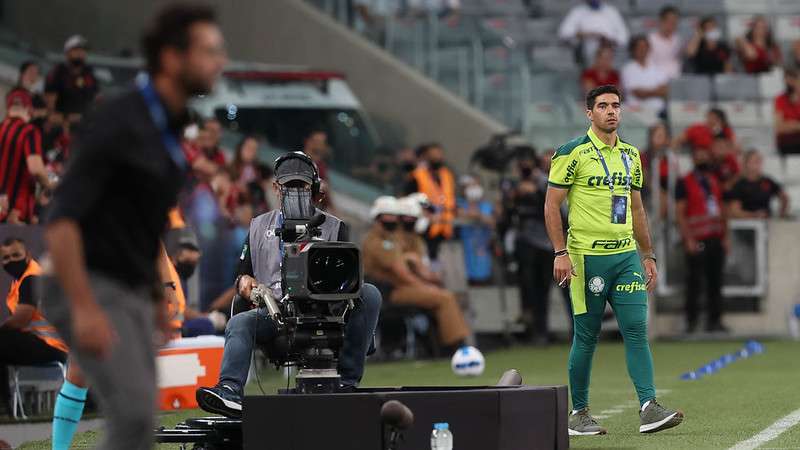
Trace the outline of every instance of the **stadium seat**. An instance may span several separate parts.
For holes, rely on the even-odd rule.
[[[759,103],[760,114],[765,127],[774,128],[774,100],[768,99],[769,100],[764,100]]]
[[[776,181],[783,182],[784,178],[785,178],[783,168],[783,161],[781,157],[776,155],[765,155],[763,161],[763,173],[775,179]]]
[[[771,105],[773,99],[784,92],[785,86],[783,70],[777,69],[770,72],[758,75],[759,94],[762,99],[767,100]]]
[[[633,0],[631,9],[637,14],[645,15],[653,17],[657,16],[661,9],[666,6],[680,6],[680,1],[676,0]]]
[[[746,150],[753,149],[760,151],[763,155],[772,155],[776,154],[774,135],[772,128],[763,126],[753,127],[737,126],[735,129],[737,140],[741,148]]]
[[[682,129],[689,125],[705,120],[705,116],[707,112],[711,107],[710,103],[706,102],[688,101],[672,100],[668,102],[668,112],[671,123],[673,127],[673,133],[677,128]]]
[[[724,8],[724,0],[683,0],[680,5],[681,12],[687,14],[705,15],[714,14],[720,14]],[[678,4],[677,0],[674,4]]]
[[[472,17],[461,15],[456,21],[440,20],[434,22],[434,38],[438,47],[443,47],[457,45],[472,45],[474,41],[478,38],[475,21]]]
[[[547,45],[545,46],[538,46],[533,49],[531,62],[534,70],[543,70],[566,72],[574,72],[580,70],[574,61],[572,49],[568,47],[559,45]]]
[[[574,6],[575,2],[573,2],[562,0],[541,0],[540,2],[541,12],[543,16],[550,17],[555,17],[561,19],[567,14],[570,9]]]
[[[785,158],[785,182],[795,184],[800,184],[800,155],[787,155]],[[800,196],[795,198],[800,199]]]
[[[671,80],[669,88],[670,98],[674,100],[701,102],[709,102],[712,98],[712,83],[710,77],[702,75],[682,75],[681,77]]]
[[[775,37],[778,41],[785,42],[791,42],[800,39],[800,15],[781,15],[776,17],[775,30]]]
[[[752,75],[742,74],[723,74],[714,77],[714,91],[716,95],[716,99],[720,101],[728,101],[759,100],[759,83],[758,78]]]
[[[483,43],[490,45],[503,43],[502,44],[510,47],[515,46],[523,47],[528,42],[528,38],[525,21],[521,19],[510,17],[493,17],[489,18],[485,18],[480,21],[480,36]]]
[[[730,123],[735,130],[738,127],[758,127],[764,124],[761,118],[760,106],[757,102],[751,101],[725,101],[723,102],[718,102],[717,106],[725,112]]]
[[[558,20],[550,18],[540,18],[538,19],[529,19],[526,24],[526,33],[529,41],[533,43],[549,43],[557,39]]]
[[[567,119],[565,110],[558,102],[545,100],[540,100],[531,102],[527,106],[525,118],[526,120],[525,128],[536,127],[540,127],[557,126],[564,123]]]
[[[460,0],[460,12],[465,15],[474,16],[483,16],[486,12],[485,5],[483,0]]]
[[[34,366],[8,366],[12,413],[13,419],[27,419],[24,405],[26,393],[30,393],[33,407],[33,413],[37,415],[52,410],[56,393],[66,376],[66,365],[55,360],[53,363]]]
[[[485,10],[485,14],[492,16],[500,16],[523,17],[527,14],[527,10],[520,0],[482,0]]]
[[[651,15],[636,17],[632,17],[627,20],[629,30],[631,35],[648,34],[652,31],[657,30],[658,26],[658,20],[657,16]]]
[[[769,10],[768,0],[757,1],[751,0],[724,0],[724,12],[731,14],[766,14]]]
[[[788,14],[800,14],[800,3],[796,0],[772,0],[771,3],[772,12],[777,15]]]

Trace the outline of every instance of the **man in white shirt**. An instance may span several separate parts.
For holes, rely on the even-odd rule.
[[[677,78],[681,72],[681,52],[683,44],[680,37],[677,32],[679,17],[678,9],[673,6],[664,6],[659,13],[659,28],[649,34],[648,38],[651,49],[648,64],[659,67],[670,79]]]
[[[650,45],[647,38],[642,34],[631,38],[629,52],[633,59],[624,66],[621,76],[621,80],[626,96],[625,100],[627,105],[634,107],[640,107],[656,114],[660,114],[665,109],[665,98],[668,93],[668,76],[661,68],[649,62]]]
[[[577,5],[569,12],[559,27],[558,34],[559,39],[581,47],[583,62],[587,65],[591,63],[598,48],[602,44],[610,44],[616,46],[623,46],[628,40],[629,33],[626,25],[619,11],[612,5],[607,4],[600,0],[588,0],[583,4]]]

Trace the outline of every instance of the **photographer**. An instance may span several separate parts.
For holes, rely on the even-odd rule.
[[[312,201],[320,182],[318,173],[312,159],[300,152],[292,152],[278,159],[275,164],[275,181],[273,188],[280,197],[280,209],[271,211],[254,218],[240,258],[239,274],[235,283],[238,294],[248,300],[252,290],[260,281],[267,286],[275,299],[282,299],[281,270],[284,243],[274,230],[281,227],[284,219],[310,219],[320,211],[315,208]],[[267,315],[264,307],[233,315],[226,328],[224,353],[219,382],[215,387],[197,389],[197,399],[200,407],[207,411],[238,418],[242,413],[241,396],[250,366],[251,356],[255,344],[267,345],[278,336],[276,325]],[[360,301],[350,314],[345,330],[344,343],[339,356],[338,367],[342,388],[353,388],[361,381],[365,360],[376,328],[381,302],[381,295],[373,285],[363,284]],[[325,213],[326,219],[320,227],[322,241],[347,241],[348,235],[346,224],[330,214]]]

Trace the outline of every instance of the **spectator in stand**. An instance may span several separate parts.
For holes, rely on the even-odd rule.
[[[681,73],[682,47],[683,44],[677,30],[679,19],[679,12],[677,8],[673,6],[664,6],[659,13],[659,25],[657,30],[653,31],[648,35],[648,40],[651,48],[649,64],[659,67],[670,79],[677,78]]]
[[[667,199],[669,171],[670,167],[668,158],[671,142],[669,129],[665,122],[659,122],[648,129],[647,147],[644,152],[640,152],[640,156],[643,172],[645,182],[642,191],[642,197],[647,205],[651,198],[653,190],[657,189],[658,193],[659,206],[658,211],[659,217],[666,217],[668,210]],[[657,174],[657,180],[653,174],[654,170]]]
[[[776,141],[779,152],[783,155],[800,153],[800,77],[796,69],[786,69],[785,74],[786,91],[775,99],[774,104],[774,121],[775,125]]]
[[[715,138],[721,137],[735,143],[736,139],[735,135],[727,120],[727,116],[724,111],[718,108],[712,108],[707,113],[705,122],[693,124],[684,131],[680,136],[676,138],[673,147],[678,150],[687,145],[692,152],[700,148],[708,150],[711,149]]]
[[[663,113],[666,104],[664,99],[668,94],[668,75],[662,68],[652,64],[649,59],[650,47],[648,39],[642,35],[638,35],[631,38],[629,46],[629,52],[633,59],[624,66],[622,73],[622,85],[626,94],[626,104],[632,107],[640,106],[644,109],[659,115]]]
[[[99,85],[92,67],[86,64],[88,42],[81,35],[74,35],[67,39],[64,45],[65,61],[55,66],[47,77],[45,87],[45,94],[49,110],[56,113],[57,120],[63,119],[72,120],[71,117],[80,116],[84,113],[99,91]]]
[[[18,89],[28,94],[31,98],[32,103],[34,97],[42,98],[41,92],[42,88],[40,84],[41,78],[40,67],[35,61],[25,61],[20,66],[18,76],[17,85],[12,89],[16,90]]]
[[[316,165],[321,182],[319,198],[316,199],[318,207],[324,210],[330,209],[333,203],[329,185],[328,170],[328,165],[327,161],[331,154],[332,150],[327,141],[327,132],[319,128],[313,128],[307,133],[303,143],[303,152],[310,157]]]
[[[693,153],[695,169],[681,180],[676,187],[676,217],[686,253],[688,267],[686,281],[686,300],[685,307],[688,333],[696,331],[699,313],[698,301],[700,293],[705,291],[707,300],[706,332],[728,331],[721,323],[722,307],[722,275],[726,253],[729,248],[727,222],[722,205],[722,187],[712,172],[712,156],[709,150],[699,149]]]
[[[729,191],[738,179],[741,169],[737,153],[737,149],[729,139],[722,137],[715,137],[711,147],[713,173],[721,184],[724,193]]]
[[[50,190],[53,186],[44,165],[40,129],[29,123],[32,111],[31,97],[20,90],[11,90],[6,97],[7,116],[0,124],[0,223],[5,222],[15,224],[30,223],[34,215],[36,185],[37,181],[44,189]]]
[[[628,29],[626,24],[617,8],[600,0],[588,0],[572,8],[559,26],[558,35],[559,39],[567,41],[575,47],[577,57],[582,65],[586,65],[597,53],[598,48],[604,45],[610,45],[616,47],[623,47],[628,41]]]
[[[694,72],[700,74],[712,75],[731,72],[734,70],[731,62],[731,51],[727,44],[722,40],[722,33],[713,17],[705,17],[699,22],[698,27],[695,33],[688,43],[686,49],[687,58],[691,63]]]
[[[729,214],[731,218],[742,218],[747,219],[772,217],[771,200],[777,197],[780,202],[780,209],[779,216],[787,219],[789,208],[789,197],[781,185],[768,176],[763,175],[763,157],[759,151],[753,149],[745,153],[744,160],[744,170],[743,175],[735,184],[727,197],[729,204]]]
[[[467,279],[472,285],[486,284],[491,281],[493,261],[492,241],[494,233],[495,220],[493,204],[485,199],[484,190],[477,176],[467,175],[460,180],[463,196],[458,199],[458,215],[461,223],[458,229],[458,234],[463,244]]]
[[[753,20],[748,31],[744,37],[739,37],[736,41],[736,46],[741,60],[744,66],[745,72],[753,74],[771,71],[774,66],[782,64],[782,56],[780,48],[774,39],[772,32],[766,19],[762,16],[757,16]]]
[[[202,123],[196,116],[191,122],[184,127],[183,134],[183,138],[181,144],[183,152],[188,162],[192,169],[192,177],[202,182],[207,182],[220,170],[221,166],[209,159],[201,148]],[[203,139],[208,139],[208,135],[203,135]]]
[[[199,135],[199,146],[208,160],[220,167],[226,166],[227,162],[227,150],[223,149],[220,145],[222,134],[222,128],[220,123],[216,118],[212,117],[204,120],[202,128]]]
[[[599,86],[606,85],[619,85],[620,81],[620,76],[618,71],[613,68],[615,49],[611,46],[605,45],[598,48],[596,56],[593,65],[582,72],[581,79],[582,88],[587,92]]]
[[[267,165],[259,163],[258,156],[259,141],[254,135],[247,135],[237,145],[232,166],[235,184],[239,192],[245,194],[250,198],[254,213],[260,214],[270,209],[265,191],[262,185],[264,180],[272,177],[272,171]]]
[[[387,22],[399,14],[403,3],[401,0],[354,0],[353,4],[357,19],[354,24],[355,29],[363,33],[371,40],[376,42],[382,46],[386,44],[386,38]]]
[[[412,173],[413,179],[406,188],[406,194],[419,192],[425,194],[435,211],[427,233],[426,240],[429,256],[432,261],[438,261],[439,249],[443,242],[452,238],[454,233],[453,224],[456,212],[455,178],[451,170],[444,165],[444,152],[441,145],[437,143],[429,143],[419,146],[416,153],[420,163]]]

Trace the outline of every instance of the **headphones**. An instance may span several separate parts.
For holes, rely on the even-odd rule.
[[[293,152],[289,152],[277,158],[274,162],[274,171],[277,173],[279,166],[286,161],[293,159],[298,159],[306,163],[312,167],[313,174],[311,188],[313,195],[318,195],[320,191],[321,179],[316,165],[310,157],[301,151],[295,151]]]

